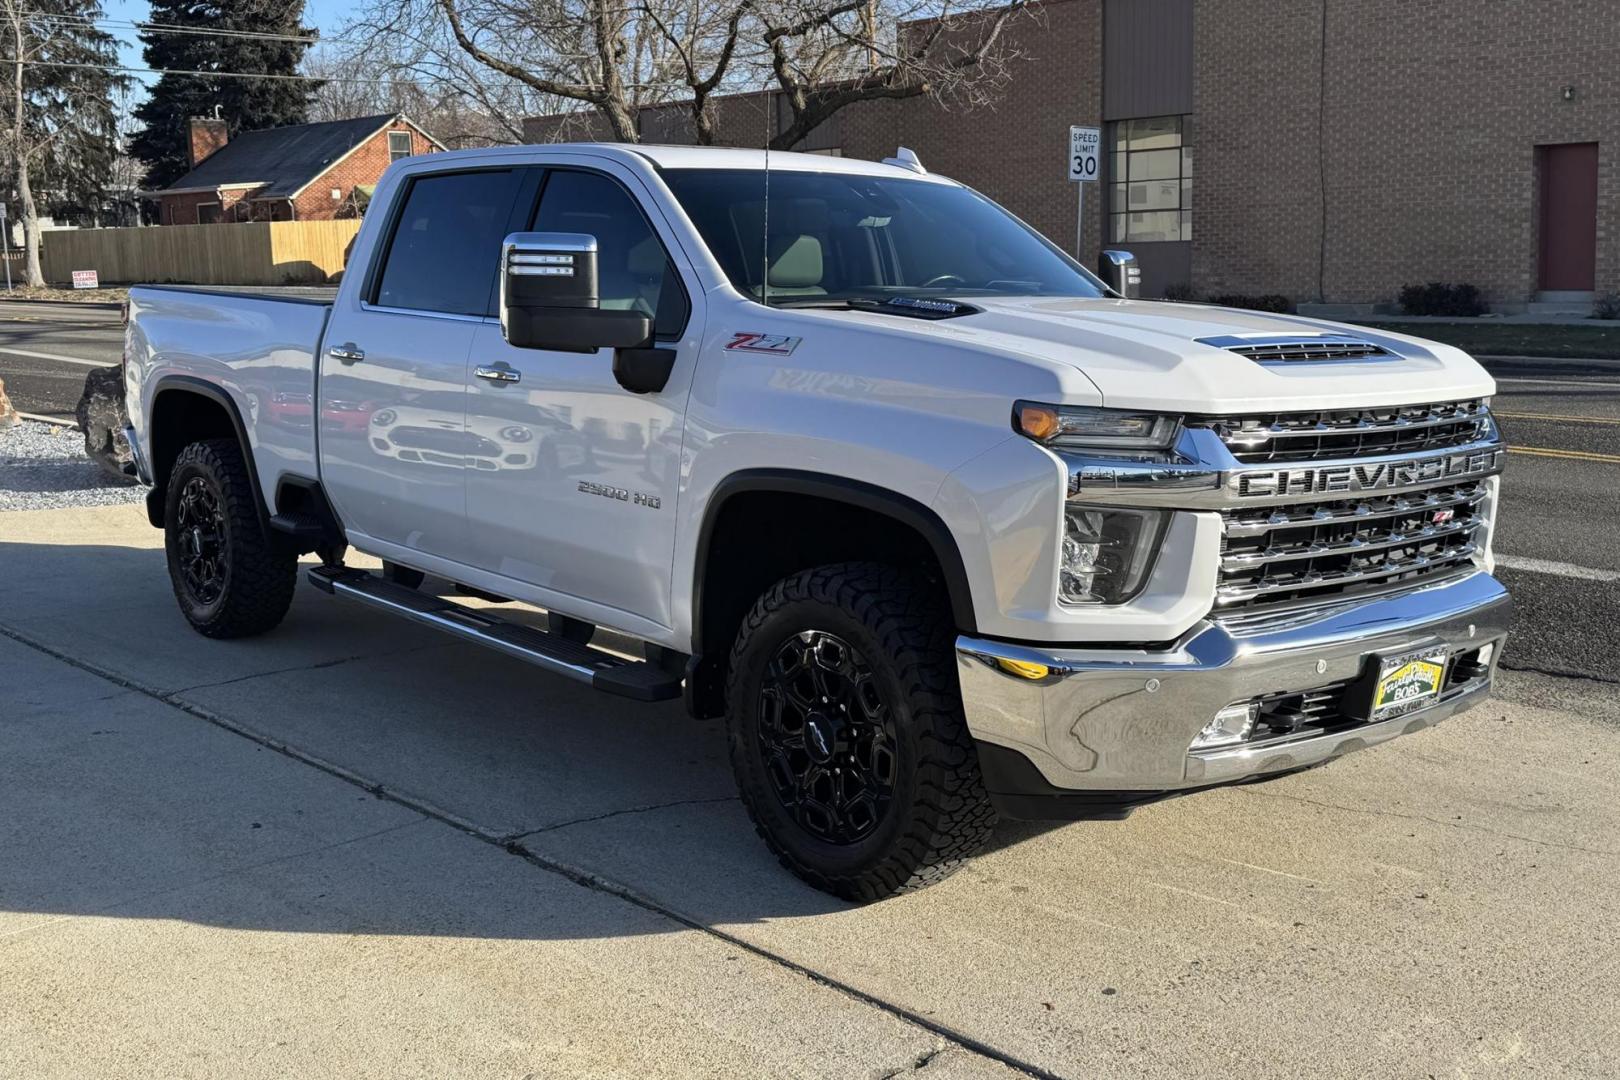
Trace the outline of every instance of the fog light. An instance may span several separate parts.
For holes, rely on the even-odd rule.
[[[1258,706],[1251,702],[1231,705],[1219,711],[1192,742],[1190,750],[1198,750],[1233,745],[1248,740],[1253,733]]]

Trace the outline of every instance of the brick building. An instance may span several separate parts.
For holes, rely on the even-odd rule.
[[[1347,305],[1392,304],[1402,284],[1441,280],[1475,283],[1497,310],[1516,311],[1533,304],[1586,308],[1594,294],[1620,291],[1620,23],[1613,4],[1581,0],[1496,0],[1475,4],[1399,0],[1048,0],[1036,15],[1008,27],[1008,42],[1020,55],[995,106],[959,112],[922,98],[865,102],[841,111],[800,148],[878,160],[906,144],[931,168],[983,190],[1072,252],[1075,247],[1077,193],[1066,177],[1067,129],[1072,123],[1105,127],[1104,177],[1086,190],[1084,260],[1094,266],[1100,246],[1128,248],[1139,257],[1150,294],[1181,285],[1202,295],[1280,293],[1297,301]],[[721,141],[759,147],[771,123],[765,92],[716,100]],[[533,117],[526,128],[532,142],[603,135],[592,117]],[[679,108],[648,109],[640,118],[646,142],[690,142],[690,128]]]
[[[202,224],[256,220],[324,220],[358,216],[381,174],[394,159],[442,150],[443,146],[405,116],[391,114],[238,133],[230,140],[224,120],[194,117],[189,123],[190,171],[165,189],[148,193],[160,202],[159,224]]]

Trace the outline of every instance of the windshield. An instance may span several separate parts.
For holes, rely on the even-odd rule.
[[[1101,297],[1104,287],[1061,251],[980,194],[956,185],[912,179],[780,170],[769,175],[769,238],[763,237],[765,174],[759,170],[676,169],[664,172],[663,177],[738,291],[757,300],[763,296],[761,264],[769,258],[768,303],[788,306],[858,299],[887,300],[899,297],[1047,296]]]

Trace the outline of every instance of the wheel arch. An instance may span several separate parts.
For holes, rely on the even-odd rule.
[[[232,438],[237,442],[245,459],[261,526],[268,530],[270,513],[261,484],[247,428],[237,404],[227,391],[215,384],[193,376],[173,374],[160,377],[152,393],[147,422],[153,486],[147,497],[148,517],[153,526],[161,528],[169,474],[181,450],[189,443],[208,438]]]
[[[828,562],[881,558],[902,559],[936,575],[944,588],[954,623],[961,632],[975,633],[976,623],[966,566],[954,537],[939,514],[913,498],[865,481],[805,470],[762,468],[738,471],[717,484],[707,504],[696,542],[691,603],[694,656],[687,681],[687,705],[695,716],[717,716],[723,711],[723,689],[731,642],[747,610],[766,588],[792,572]],[[760,534],[771,538],[765,545],[755,542]]]

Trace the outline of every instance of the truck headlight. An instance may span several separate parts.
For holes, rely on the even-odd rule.
[[[1067,505],[1064,535],[1060,553],[1058,594],[1064,602],[1076,604],[1120,604],[1135,597],[1145,584],[1160,545],[1168,513],[1164,511]]]
[[[1013,409],[1013,427],[1020,433],[1046,446],[1056,449],[1079,449],[1112,453],[1135,453],[1167,450],[1173,445],[1180,429],[1180,418],[1169,414],[1080,406],[1056,406],[1018,400]]]

